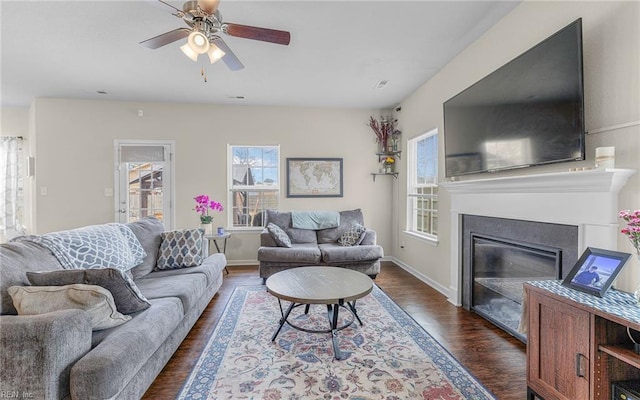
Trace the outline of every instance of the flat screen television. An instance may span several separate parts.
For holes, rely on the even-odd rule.
[[[518,168],[585,159],[584,101],[581,18],[569,25],[444,103],[445,170],[448,177]]]

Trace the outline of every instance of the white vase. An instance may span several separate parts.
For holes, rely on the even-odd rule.
[[[213,235],[213,223],[201,223],[200,228],[205,230],[204,231],[205,235]]]

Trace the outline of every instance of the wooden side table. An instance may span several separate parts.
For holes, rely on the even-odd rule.
[[[222,235],[214,234],[210,235],[206,235],[204,236],[209,242],[209,248],[210,250],[212,241],[218,253],[221,253],[226,255],[227,239],[231,238],[231,234],[227,232],[226,232]],[[218,243],[218,240],[223,240],[223,246],[221,251],[220,247]],[[229,272],[225,264],[225,271],[228,275]]]

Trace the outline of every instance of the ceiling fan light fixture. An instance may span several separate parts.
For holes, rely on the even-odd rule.
[[[213,43],[211,43],[208,51],[207,52],[208,55],[210,60],[210,63],[213,64],[222,58],[226,53]]]
[[[202,32],[198,31],[194,31],[189,34],[187,43],[191,49],[195,52],[199,54],[203,54],[208,51],[210,46],[207,38]]]
[[[189,45],[189,43],[185,43],[184,45],[180,46],[181,51],[194,62],[197,62],[198,57],[198,53],[195,52]]]

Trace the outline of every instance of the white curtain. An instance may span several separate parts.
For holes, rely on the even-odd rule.
[[[13,237],[24,233],[21,219],[22,209],[22,177],[21,172],[22,139],[15,137],[0,137],[0,241],[11,239]]]

